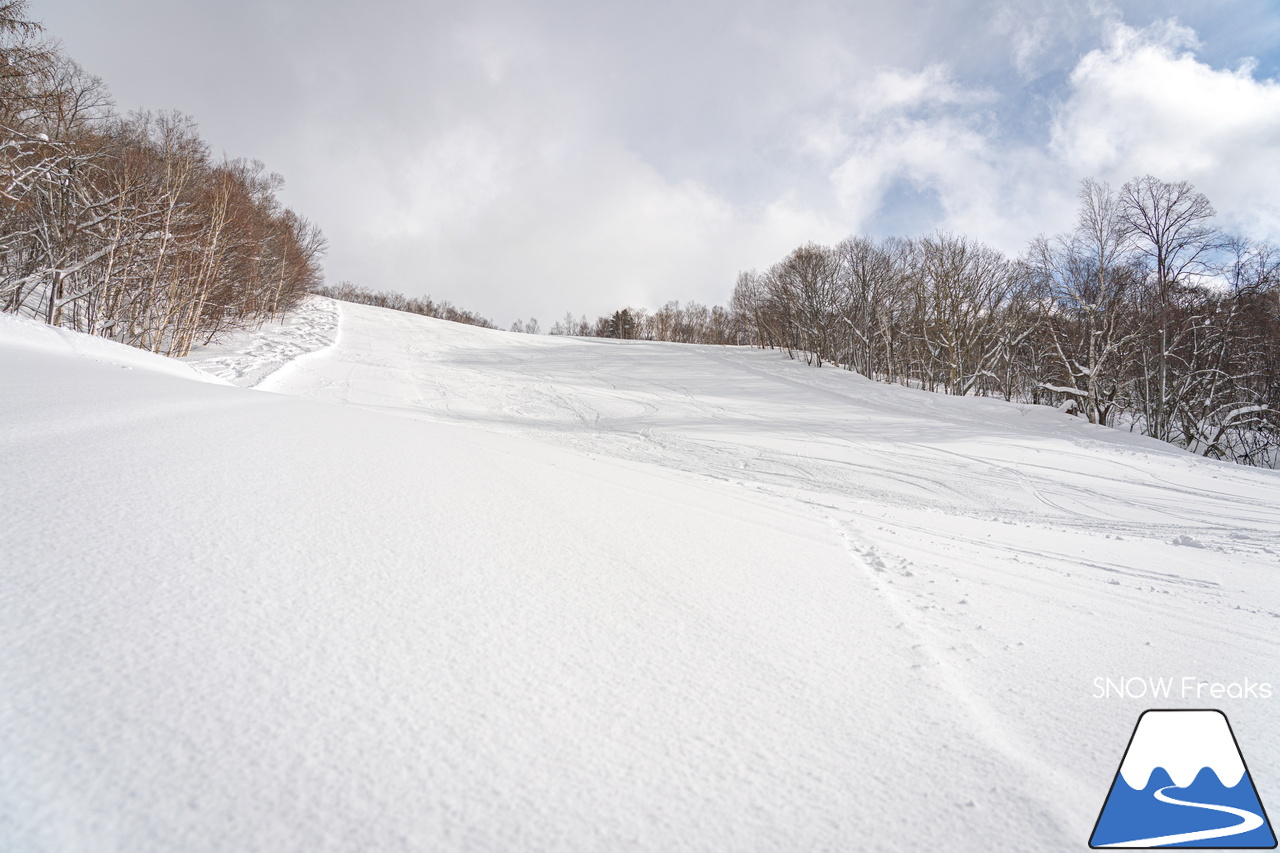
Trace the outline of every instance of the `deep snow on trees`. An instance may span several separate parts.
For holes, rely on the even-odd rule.
[[[26,0],[0,2],[0,309],[170,355],[185,355],[193,344],[222,330],[280,315],[320,281],[324,238],[316,226],[281,205],[275,195],[283,180],[255,160],[214,160],[191,118],[178,113],[117,115],[104,84],[42,38],[39,25],[26,19]]]

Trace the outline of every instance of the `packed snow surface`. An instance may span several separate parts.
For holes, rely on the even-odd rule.
[[[1229,716],[1264,803],[1280,803],[1280,475],[1206,460],[1044,408],[924,393],[794,361],[775,351],[516,335],[319,299],[286,323],[241,336],[181,364],[0,316],[0,502],[0,848],[9,851],[769,850],[1052,851],[1084,848],[1138,714],[1147,707],[1222,708]]]

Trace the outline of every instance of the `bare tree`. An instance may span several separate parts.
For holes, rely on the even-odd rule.
[[[784,260],[770,269],[765,284],[772,310],[773,322],[782,326],[781,331],[789,352],[802,351],[807,362],[820,367],[830,351],[837,314],[836,307],[839,291],[837,278],[838,258],[830,248],[810,243],[796,249]]]
[[[892,241],[882,246],[865,237],[850,237],[834,247],[838,260],[837,280],[841,293],[836,302],[840,312],[839,320],[847,337],[843,359],[846,367],[871,378],[882,377],[893,382],[897,367],[894,352],[896,340],[895,330],[902,310],[901,299],[906,288],[903,245]]]
[[[1154,327],[1144,347],[1141,391],[1149,433],[1163,440],[1171,440],[1178,418],[1178,398],[1185,385],[1179,381],[1175,352],[1180,349],[1185,334],[1196,321],[1188,303],[1199,298],[1194,286],[1206,272],[1213,252],[1222,246],[1221,234],[1211,221],[1216,212],[1206,197],[1185,181],[1170,183],[1149,175],[1129,181],[1120,190],[1121,213],[1134,249],[1149,265]]]
[[[993,369],[999,350],[996,331],[1000,311],[1014,283],[1013,269],[1007,259],[997,250],[963,237],[940,233],[921,240],[918,245],[919,260],[917,270],[918,303],[923,313],[917,320],[917,329],[930,360],[941,369],[941,383],[951,394],[964,395],[979,390],[987,380],[999,381]]]
[[[1141,269],[1130,251],[1129,230],[1120,202],[1107,185],[1090,179],[1082,182],[1076,227],[1072,232],[1051,239],[1040,237],[1033,241],[1028,254],[1031,268],[1046,304],[1044,314],[1062,378],[1043,384],[1046,389],[1073,397],[1080,411],[1092,422],[1107,425],[1121,387],[1125,358],[1142,330],[1132,321],[1134,312],[1131,296],[1140,281]]]

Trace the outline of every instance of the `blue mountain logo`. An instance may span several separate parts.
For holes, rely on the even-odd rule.
[[[1093,848],[1195,848],[1274,849],[1278,844],[1225,714],[1217,710],[1148,710],[1140,716],[1094,829],[1089,846]]]

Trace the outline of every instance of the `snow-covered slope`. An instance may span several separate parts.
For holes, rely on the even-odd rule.
[[[1058,850],[1084,847],[1136,716],[1144,708],[1226,706],[1265,803],[1280,797],[1275,699],[1095,699],[1097,677],[1193,676],[1193,682],[1280,682],[1280,476],[1211,462],[1045,410],[883,386],[834,369],[812,370],[772,352],[512,335],[344,303],[335,342],[323,350],[325,305],[294,327],[295,351],[272,330],[208,357],[253,390],[191,380],[190,369],[94,341],[91,358],[71,346],[30,346],[31,326],[0,316],[0,561],[0,848],[11,850],[797,850]],[[296,353],[306,353],[273,373],[253,360]]]

